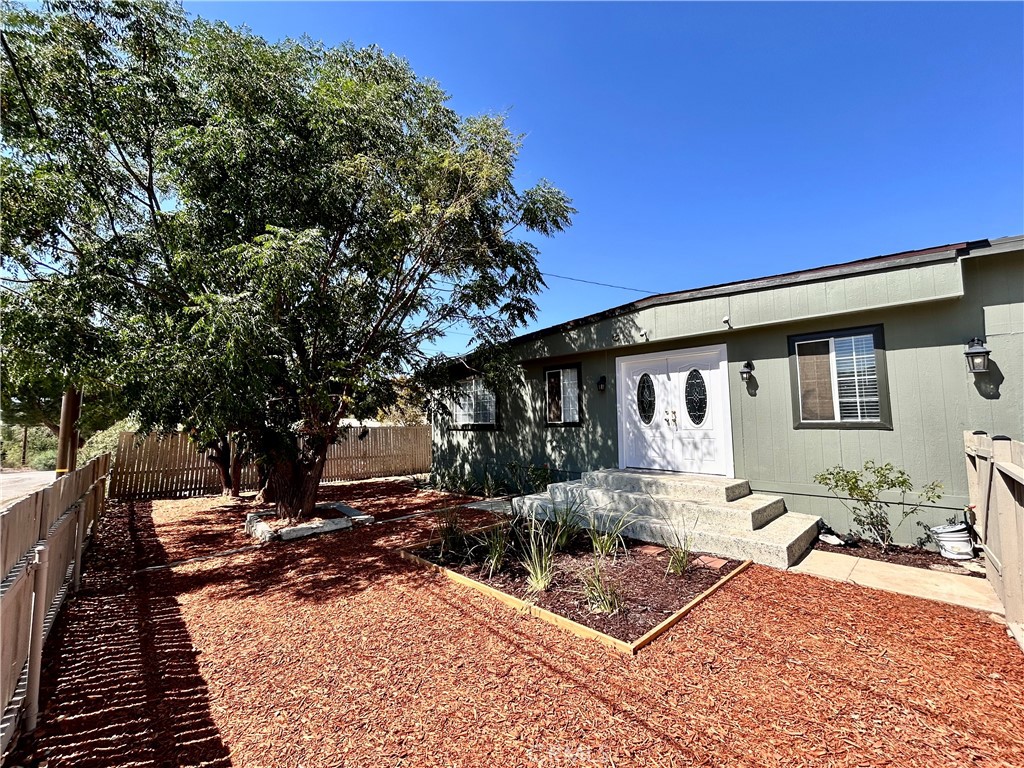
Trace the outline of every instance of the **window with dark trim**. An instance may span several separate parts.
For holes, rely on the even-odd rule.
[[[581,367],[577,364],[562,367],[545,369],[546,411],[546,421],[547,425],[567,426],[580,424],[581,402]]]
[[[460,382],[461,391],[453,404],[453,420],[456,428],[465,429],[492,429],[497,427],[497,399],[494,391],[480,376]]]
[[[886,376],[884,343],[881,325],[789,337],[789,349],[793,391],[794,423],[795,428],[892,429]]]

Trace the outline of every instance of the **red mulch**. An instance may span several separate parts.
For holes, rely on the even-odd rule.
[[[727,585],[634,659],[531,618],[400,559],[391,548],[423,537],[432,523],[424,518],[265,547],[162,571],[133,573],[133,566],[180,539],[176,508],[189,502],[111,506],[90,556],[83,593],[70,603],[49,642],[44,684],[45,707],[35,746],[23,741],[18,764],[61,766],[408,766],[903,766],[1024,765],[1024,658],[1002,627],[966,609],[755,566]]]
[[[534,603],[540,607],[623,641],[635,641],[710,588],[741,564],[736,560],[725,561],[717,570],[695,562],[701,553],[693,553],[685,575],[666,574],[667,555],[663,549],[658,553],[643,551],[643,543],[626,539],[627,550],[618,557],[602,561],[603,577],[622,599],[622,607],[613,614],[595,613],[589,606],[581,585],[580,573],[593,567],[593,552],[587,540],[576,542],[569,551],[559,552],[553,558],[555,575],[548,590],[537,594],[530,593],[525,568],[510,557],[503,570],[489,577],[478,562],[447,562],[437,545],[418,550],[414,554],[508,594]]]
[[[147,551],[139,567],[157,565],[220,552],[254,544],[243,532],[245,516],[251,512],[272,509],[271,505],[257,506],[253,501],[255,494],[250,493],[238,498],[210,496],[187,499],[159,500],[151,502],[153,510],[152,518],[158,539],[146,542],[147,548],[157,547],[156,551]],[[476,500],[475,498],[418,488],[411,482],[402,480],[371,480],[322,485],[317,502],[342,502],[381,521],[456,505]]]

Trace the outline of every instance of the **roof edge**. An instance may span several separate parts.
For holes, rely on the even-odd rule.
[[[699,299],[724,296],[782,286],[821,281],[839,277],[891,270],[914,265],[1011,250],[1014,243],[1024,243],[1024,235],[1000,239],[998,248],[987,239],[963,242],[866,258],[853,261],[726,283],[682,291],[659,294],[531,332],[512,339],[510,343],[514,345],[524,344],[548,336],[652,307],[674,304]]]

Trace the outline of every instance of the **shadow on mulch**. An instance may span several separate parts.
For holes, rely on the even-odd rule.
[[[103,768],[122,766],[230,766],[229,753],[211,716],[207,688],[197,663],[197,654],[171,587],[161,573],[135,572],[141,558],[159,556],[161,549],[147,505],[110,505],[85,560],[81,591],[66,604],[45,647],[39,728],[16,745],[5,765],[58,767],[68,765]]]
[[[274,593],[285,594],[298,603],[317,603],[355,596],[385,578],[395,577],[413,585],[430,578],[429,573],[411,566],[398,555],[396,548],[429,536],[434,524],[430,516],[402,522],[400,530],[390,525],[373,525],[344,532],[288,542],[274,541],[255,551],[221,559],[192,567],[177,568],[167,575],[176,594],[185,594],[214,586],[213,598],[230,600]],[[495,519],[491,513],[467,509],[461,518],[468,527],[487,524]]]

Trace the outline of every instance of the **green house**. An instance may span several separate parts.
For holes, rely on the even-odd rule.
[[[1024,432],[1024,236],[946,245],[773,276],[650,297],[516,338],[512,343],[522,379],[500,383],[468,378],[450,412],[433,419],[434,469],[502,480],[517,468],[533,466],[533,479],[551,473],[552,486],[516,502],[543,513],[563,497],[606,515],[628,508],[636,521],[629,532],[640,538],[666,542],[683,533],[694,536],[696,547],[785,567],[799,557],[816,535],[819,517],[839,533],[853,528],[847,509],[812,480],[816,473],[836,465],[859,469],[869,459],[905,468],[917,486],[938,479],[945,495],[936,506],[896,528],[896,542],[913,543],[924,531],[914,523],[935,524],[960,515],[968,502],[962,432],[973,429],[1020,438]],[[972,340],[988,351],[986,371],[971,373],[965,353]]]

